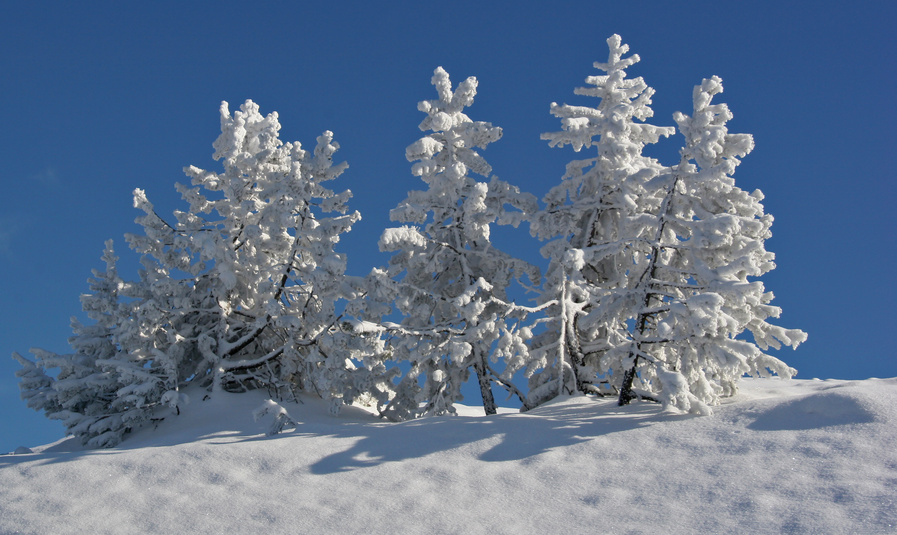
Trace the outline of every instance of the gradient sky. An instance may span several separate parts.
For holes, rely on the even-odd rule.
[[[762,279],[785,312],[778,324],[807,330],[810,339],[797,350],[774,353],[800,371],[798,377],[855,379],[897,376],[892,327],[896,254],[894,165],[897,117],[897,2],[607,2],[594,0],[578,2],[142,2],[7,2],[0,10],[0,91],[6,120],[0,132],[0,276],[0,452],[60,439],[64,428],[26,407],[19,397],[12,352],[37,347],[68,353],[69,317],[80,312],[79,298],[91,269],[99,268],[104,239],[114,238],[123,277],[136,278],[137,257],[127,249],[122,234],[137,231],[131,191],[143,187],[162,215],[184,206],[174,188],[187,164],[218,171],[210,146],[219,133],[218,106],[226,99],[234,110],[248,97],[281,117],[283,139],[311,147],[322,130],[332,130],[350,169],[332,187],[354,191],[353,206],[364,218],[341,243],[353,275],[388,262],[375,246],[390,211],[410,189],[423,189],[404,157],[404,148],[421,136],[416,102],[437,97],[430,81],[434,67],[444,66],[455,84],[472,75],[479,79],[479,91],[469,117],[502,126],[505,136],[482,153],[498,176],[540,197],[563,176],[565,163],[579,156],[570,149],[551,149],[538,135],[560,129],[548,106],[553,101],[594,106],[597,100],[572,94],[594,70],[592,62],[607,59],[606,37],[618,32],[643,61],[627,71],[655,88],[653,125],[673,125],[673,111],[691,112],[692,87],[713,74],[722,77],[726,92],[715,101],[728,103],[735,116],[729,131],[754,134],[756,148],[733,175],[744,190],[762,189],[775,222],[767,248],[776,253],[778,268]],[[537,263],[539,244],[525,230],[498,232],[497,245]],[[678,137],[651,153],[671,165],[681,142]]]

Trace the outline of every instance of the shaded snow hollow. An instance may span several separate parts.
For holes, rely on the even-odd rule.
[[[84,451],[69,439],[25,453],[0,456],[0,533],[544,533],[567,532],[612,533],[896,533],[897,523],[897,378],[856,381],[752,379],[742,381],[741,394],[706,418],[664,412],[651,403],[618,408],[612,401],[577,396],[558,400],[525,414],[509,413],[483,418],[474,407],[457,416],[423,419],[398,424],[382,423],[361,409],[350,408],[339,417],[329,416],[323,403],[309,398],[302,404],[283,404],[297,424],[273,438],[264,434],[267,423],[253,421],[252,411],[266,401],[262,393],[224,395],[205,401],[196,398],[177,416],[167,417],[156,429],[137,432],[115,449]]]

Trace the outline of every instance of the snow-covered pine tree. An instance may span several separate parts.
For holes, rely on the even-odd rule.
[[[322,184],[341,175],[347,164],[333,164],[332,157],[338,147],[329,131],[321,135],[312,154],[297,143],[281,143],[276,112],[262,117],[256,104],[249,100],[232,117],[225,102],[221,107],[221,135],[215,143],[215,159],[223,161],[224,173],[207,172],[192,166],[184,169],[195,187],[176,186],[190,209],[176,212],[172,224],[160,217],[141,189],[134,192],[134,204],[145,213],[137,220],[145,233],[126,235],[131,247],[142,255],[139,281],[125,284],[117,275],[111,244],[106,251],[107,271],[90,280],[92,293],[82,297],[83,308],[96,323],[88,327],[74,322],[73,354],[62,356],[34,349],[37,363],[16,355],[22,366],[20,388],[29,405],[65,422],[70,431],[96,446],[114,445],[127,430],[151,418],[163,404],[177,411],[186,400],[181,390],[191,384],[232,391],[266,387],[276,397],[291,397],[300,391],[314,392],[333,402],[332,408],[369,395],[385,400],[389,377],[381,360],[384,342],[376,335],[357,333],[339,310],[365,296],[365,280],[344,275],[346,258],[334,249],[340,238],[361,216],[346,209],[351,192],[334,193]],[[45,372],[53,367],[60,370],[55,378]]]
[[[630,402],[641,389],[669,406],[700,412],[737,392],[737,380],[745,374],[792,376],[796,371],[775,358],[763,353],[769,346],[778,348],[783,344],[795,347],[807,338],[806,332],[769,325],[766,319],[778,317],[782,310],[769,304],[773,297],[760,281],[754,280],[775,267],[773,254],[765,251],[764,240],[769,237],[773,217],[764,213],[761,191],[749,194],[737,187],[731,176],[742,158],[755,147],[750,134],[730,134],[725,123],[733,117],[726,104],[711,104],[712,98],[723,90],[720,78],[714,77],[695,87],[693,99],[694,111],[691,117],[678,112],[674,117],[686,141],[680,164],[664,177],[666,193],[654,219],[655,234],[641,241],[642,261],[631,271],[629,292],[619,291],[617,298],[637,307],[625,314],[607,314],[603,321],[628,322],[628,344],[618,344],[626,355],[621,363],[627,367],[619,398],[621,405]],[[751,338],[739,336],[747,330]]]
[[[24,366],[18,373],[21,392],[29,407],[44,411],[49,418],[62,421],[68,432],[81,438],[84,443],[93,447],[106,447],[118,444],[127,430],[138,425],[147,418],[146,407],[134,402],[126,393],[118,394],[123,386],[122,376],[105,363],[116,360],[119,351],[116,337],[123,319],[128,317],[128,304],[120,301],[120,294],[127,287],[117,275],[116,260],[111,240],[106,242],[103,258],[107,269],[103,272],[94,269],[92,278],[88,280],[90,292],[81,296],[82,307],[93,324],[85,325],[72,317],[73,336],[69,340],[75,353],[61,355],[41,349],[30,349],[37,361],[32,362],[17,354],[12,355]],[[56,370],[55,375],[47,374],[51,370]]]
[[[149,287],[154,290],[147,303],[161,312],[151,323],[167,331],[165,340],[154,341],[150,353],[160,352],[177,363],[168,372],[177,374],[178,381],[200,381],[218,389],[267,388],[279,396],[290,396],[299,390],[310,391],[334,401],[334,410],[358,394],[356,376],[383,371],[357,369],[350,359],[361,359],[378,348],[379,341],[347,331],[338,306],[363,294],[363,280],[345,275],[346,257],[334,249],[340,238],[361,216],[346,209],[351,192],[336,193],[323,185],[345,171],[347,163],[333,164],[333,154],[339,147],[329,130],[318,137],[314,152],[303,151],[300,143],[283,143],[279,138],[280,126],[276,112],[262,117],[256,104],[247,100],[232,117],[225,102],[221,107],[221,135],[216,141],[214,158],[223,162],[224,173],[208,172],[192,166],[184,169],[195,187],[177,186],[190,211],[175,213],[177,221],[171,225],[159,217],[141,190],[135,191],[135,204],[147,214],[139,219],[146,235],[128,235],[132,248],[144,255]]]
[[[620,303],[608,298],[609,292],[626,287],[629,276],[641,261],[633,247],[654,233],[654,215],[660,202],[656,178],[666,171],[657,161],[642,154],[643,147],[675,132],[674,128],[656,126],[643,122],[654,115],[649,105],[654,91],[640,78],[626,78],[626,69],[640,60],[638,54],[623,57],[629,50],[617,34],[608,39],[609,55],[607,62],[595,62],[594,67],[607,73],[586,78],[591,87],[576,88],[575,94],[600,98],[597,107],[551,104],[551,113],[562,120],[562,131],[542,134],[552,147],[571,145],[576,153],[585,148],[594,148],[594,156],[569,163],[561,183],[551,189],[544,199],[545,207],[531,219],[531,233],[543,240],[551,240],[541,249],[549,264],[541,302],[547,308],[546,329],[534,338],[530,350],[512,363],[511,370],[525,369],[530,381],[527,406],[533,406],[562,393],[584,392],[605,393],[621,383],[623,369],[609,365],[606,354],[620,340],[619,325],[589,320],[596,310],[620,307]]]
[[[495,414],[496,407],[492,392],[494,382],[519,395],[519,391],[496,371],[489,359],[493,343],[509,331],[506,321],[524,312],[508,301],[506,290],[514,278],[540,279],[536,268],[494,247],[490,240],[490,224],[517,224],[537,206],[535,198],[492,176],[490,182],[478,182],[471,174],[489,178],[492,168],[475,149],[482,149],[502,136],[502,129],[486,122],[472,121],[464,112],[476,95],[477,80],[470,76],[453,91],[448,73],[439,67],[431,78],[440,98],[420,102],[418,108],[427,115],[419,127],[428,134],[406,148],[406,158],[413,163],[412,172],[427,184],[427,191],[413,191],[390,213],[392,220],[407,224],[384,232],[380,241],[381,250],[397,253],[390,259],[389,276],[396,280],[394,305],[404,316],[401,327],[392,328],[394,358],[410,362],[411,369],[397,386],[397,393],[385,411],[390,418],[399,419],[429,414],[454,413],[453,403],[461,399],[461,387],[473,369],[477,377],[485,414]]]

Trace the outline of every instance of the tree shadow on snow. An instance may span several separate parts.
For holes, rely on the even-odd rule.
[[[201,442],[210,446],[270,440],[286,441],[315,438],[353,439],[351,447],[325,456],[308,467],[313,474],[330,474],[422,457],[432,453],[467,447],[480,461],[491,462],[522,460],[553,449],[573,445],[598,437],[651,425],[693,418],[689,415],[665,412],[654,403],[637,403],[619,408],[614,400],[582,397],[554,401],[523,414],[502,414],[494,416],[452,416],[432,417],[398,423],[379,421],[371,413],[352,407],[345,407],[341,416],[332,417],[313,404],[291,406],[289,410],[298,422],[295,428],[274,436],[265,436],[261,424],[245,423],[232,412],[227,423],[202,421],[202,412],[192,418],[176,417],[158,427],[141,429],[113,449],[92,449],[81,446],[79,439],[71,437],[33,454],[0,455],[0,467],[27,462],[54,464],[88,456],[115,455],[133,450],[159,448]]]
[[[333,436],[357,439],[350,448],[326,456],[309,467],[313,474],[330,474],[422,457],[432,453],[466,447],[476,451],[489,448],[475,455],[482,462],[497,462],[522,460],[556,448],[568,446],[606,435],[659,423],[691,418],[692,416],[662,412],[659,406],[651,404],[636,404],[621,408],[606,400],[597,401],[582,397],[575,403],[552,403],[523,414],[509,414],[486,417],[451,416],[428,418],[395,424],[341,427]],[[295,434],[314,435],[314,431],[304,429],[301,423]]]
[[[68,461],[78,457],[93,455],[106,455],[115,453],[115,450],[102,450],[92,449],[82,446],[77,438],[73,437],[68,437],[45,449],[31,453],[17,454],[12,453],[0,454],[0,468],[12,465],[34,461],[38,461],[38,464],[51,464]]]

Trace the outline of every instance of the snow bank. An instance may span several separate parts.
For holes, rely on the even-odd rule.
[[[266,401],[261,394],[228,395],[192,403],[151,430],[139,431],[115,449],[85,451],[65,441],[32,450],[36,453],[0,456],[0,533],[253,533],[523,533],[577,531],[600,533],[894,533],[897,528],[897,379],[854,381],[816,381],[757,379],[743,381],[741,394],[706,418],[667,413],[648,403],[619,408],[612,401],[572,396],[524,414],[440,417],[387,425],[358,408],[332,418],[323,403],[310,399],[301,404],[283,404],[297,425],[274,437],[264,435],[270,423],[253,421],[252,410]]]

